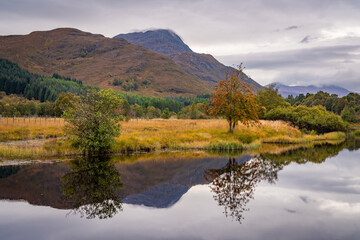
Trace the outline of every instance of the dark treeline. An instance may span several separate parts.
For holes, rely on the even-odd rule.
[[[136,104],[140,106],[144,109],[149,108],[147,107],[152,106],[159,109],[163,111],[167,108],[172,112],[179,113],[182,109],[182,108],[190,105],[194,103],[205,103],[209,102],[210,98],[210,94],[200,95],[194,98],[186,98],[182,97],[172,98],[159,98],[143,96],[126,94],[124,93],[120,93],[120,94],[130,105],[134,105]]]
[[[55,73],[51,77],[34,74],[22,69],[16,64],[4,59],[0,59],[0,91],[3,92],[1,98],[0,112],[3,116],[42,115],[57,116],[60,114],[58,110],[49,110],[53,107],[55,107],[54,103],[62,92],[67,93],[72,93],[78,96],[87,89],[92,89],[97,88],[83,85],[81,81],[69,77],[65,77]],[[160,98],[141,96],[133,94],[118,93],[125,101],[125,106],[128,105],[132,110],[132,117],[147,117],[151,118],[163,116],[163,111],[167,117],[167,112],[179,113],[183,108],[192,104],[208,102],[210,98],[210,94],[200,95],[195,98],[186,98],[182,97],[172,98]],[[5,92],[7,95],[14,94],[20,98],[13,96],[9,98],[3,97]],[[21,96],[29,100],[36,100],[31,102],[21,98]]]
[[[22,69],[17,65],[5,59],[0,59],[0,91],[4,91],[8,94],[14,94],[21,95],[30,100],[33,99],[41,101],[39,102],[44,102],[48,101],[53,102],[57,99],[61,92],[70,92],[75,94],[79,94],[86,89],[93,87],[83,86],[81,81],[61,76],[55,73],[52,77],[34,74]]]

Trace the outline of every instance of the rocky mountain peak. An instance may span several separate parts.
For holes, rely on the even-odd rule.
[[[192,52],[188,45],[186,45],[180,37],[176,33],[171,30],[165,29],[158,29],[156,30],[150,30],[142,32],[137,32],[125,34],[120,34],[114,37],[117,38],[122,38],[126,40],[131,43],[147,47],[153,51],[163,54],[168,55],[181,52]]]

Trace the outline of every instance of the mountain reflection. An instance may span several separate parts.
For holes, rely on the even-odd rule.
[[[220,169],[210,169],[204,171],[204,179],[212,184],[209,185],[211,190],[214,194],[214,198],[218,203],[218,205],[224,207],[224,213],[226,217],[230,216],[240,223],[243,218],[243,212],[250,210],[246,206],[248,202],[252,199],[257,183],[263,180],[273,183],[277,180],[277,172],[282,169],[282,165],[265,158],[258,157],[242,163],[238,163],[235,158],[229,158],[227,165]]]
[[[73,213],[78,214],[89,219],[97,218],[104,219],[113,217],[117,212],[122,211],[122,204],[117,193],[123,186],[120,173],[118,172],[113,163],[110,162],[108,158],[89,158],[87,159],[79,159],[71,162],[71,170],[61,179],[63,183],[62,190],[63,194],[73,207]]]

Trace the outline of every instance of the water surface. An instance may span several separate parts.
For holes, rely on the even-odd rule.
[[[200,157],[144,156],[137,160],[115,157],[108,159],[77,160],[52,164],[36,164],[16,166],[12,165],[0,167],[0,227],[1,239],[360,239],[360,153],[357,142],[334,146],[320,146],[295,150],[278,155],[273,154],[217,156]]]

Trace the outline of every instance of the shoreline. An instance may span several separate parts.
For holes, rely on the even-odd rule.
[[[306,134],[284,122],[280,121],[260,121],[259,125],[248,127],[240,125],[236,127],[234,133],[228,133],[227,124],[226,120],[213,119],[207,120],[154,119],[150,120],[142,119],[135,119],[127,122],[121,122],[122,132],[120,136],[116,138],[108,154],[124,154],[124,155],[142,152],[150,153],[164,151],[218,151],[222,152],[243,151],[253,152],[260,151],[263,146],[267,144],[274,144],[280,146],[296,147],[311,144],[315,145],[324,143],[339,142],[345,141],[346,137],[345,133],[341,132],[334,132],[321,135],[316,135]],[[34,126],[31,123],[18,126],[0,126],[0,134],[3,136],[11,136],[7,139],[3,138],[0,144],[0,160],[7,159],[24,159],[65,158],[82,156],[78,149],[73,148],[63,135],[62,129],[63,124],[41,126]],[[7,134],[16,132],[20,134],[17,138],[22,137],[21,132],[28,132],[27,136],[34,137],[31,139],[22,139],[16,140],[10,139],[15,134]],[[51,128],[51,135],[47,134]],[[37,138],[38,134],[44,138]],[[36,135],[30,134],[35,131]]]

